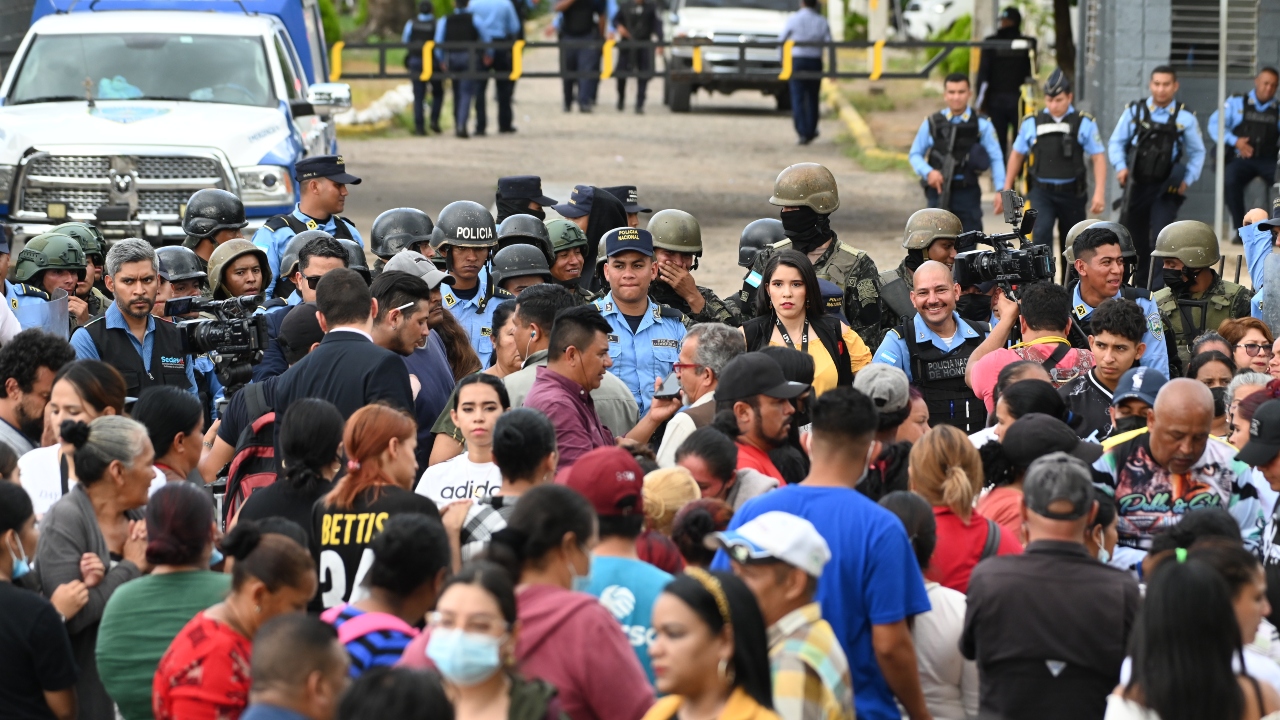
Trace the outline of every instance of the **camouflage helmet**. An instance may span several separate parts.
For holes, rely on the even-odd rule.
[[[554,261],[554,251],[550,235],[545,224],[536,217],[525,214],[518,214],[507,217],[497,229],[498,245],[499,250],[512,246],[521,244],[534,247],[542,251],[548,263]]]
[[[39,235],[28,241],[18,256],[14,276],[18,282],[35,284],[36,280],[44,271],[52,269],[72,270],[77,272],[77,277],[83,281],[86,271],[85,253],[76,240],[66,235],[56,232],[48,232]]]
[[[249,254],[255,255],[259,261],[263,277],[262,288],[266,289],[269,279],[270,269],[267,254],[247,239],[235,238],[220,245],[216,248],[210,257],[208,265],[208,279],[210,291],[214,299],[225,299],[230,296],[226,293],[223,275],[227,266],[240,257]]]
[[[414,208],[395,208],[383,212],[374,220],[371,230],[370,248],[375,255],[386,261],[402,250],[424,243],[429,243],[434,226],[433,221],[425,212]]]
[[[927,208],[914,212],[906,223],[902,245],[904,249],[925,251],[936,239],[953,239],[963,232],[962,224],[957,216],[945,209]]]
[[[689,253],[699,256],[703,253],[703,247],[700,226],[695,217],[689,213],[678,209],[666,209],[654,214],[647,224],[647,230],[653,235],[653,248],[659,248],[674,252]]]
[[[574,222],[564,219],[556,219],[545,223],[553,246],[554,253],[578,247],[585,247],[590,243],[584,231]]]
[[[54,227],[50,232],[58,233],[72,238],[77,241],[87,258],[93,260],[94,264],[100,266],[104,264],[106,251],[104,238],[99,230],[90,223],[82,222],[67,222]]]
[[[1181,261],[1187,267],[1199,269],[1211,267],[1217,263],[1221,256],[1217,237],[1211,227],[1202,222],[1194,220],[1183,220],[1174,222],[1164,228],[1158,235],[1155,248],[1151,253],[1151,257],[1175,258]]]
[[[293,236],[286,245],[281,255],[279,267],[279,278],[284,279],[292,278],[298,268],[301,251],[310,241],[323,237],[337,241],[335,237],[324,230],[317,229],[315,230],[306,230]]]
[[[1076,238],[1086,229],[1102,221],[1099,219],[1086,219],[1077,223],[1070,228],[1064,240],[1065,249],[1063,255],[1067,265],[1073,264],[1075,259],[1073,245]]]
[[[757,255],[764,248],[787,238],[781,221],[775,218],[763,218],[750,222],[743,230],[740,236],[738,265],[745,268],[751,268],[754,264]]]
[[[799,163],[786,168],[776,177],[773,193],[769,200],[770,204],[786,207],[806,206],[820,214],[827,215],[838,209],[839,201],[837,185],[833,174],[825,167],[816,163]]]
[[[500,286],[506,280],[527,276],[541,276],[544,282],[554,282],[545,254],[536,246],[524,243],[518,243],[499,250],[492,259],[492,274],[494,283]]]

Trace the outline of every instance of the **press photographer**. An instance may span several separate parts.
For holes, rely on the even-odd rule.
[[[176,325],[181,334],[184,351],[190,355],[207,355],[212,362],[219,381],[225,389],[224,401],[252,379],[253,366],[260,362],[270,339],[265,315],[253,314],[261,302],[261,296],[244,296],[223,300],[211,300],[201,297],[172,298],[166,305],[166,314],[175,317],[189,316],[193,313],[201,313],[210,317],[180,322]]]
[[[1021,286],[1043,280],[1053,281],[1055,269],[1050,247],[1030,244],[1029,236],[1036,222],[1036,210],[1032,209],[1023,213],[1024,199],[1011,189],[1001,192],[1005,221],[1015,229],[1003,234],[987,235],[979,231],[966,232],[956,238],[957,253],[954,263],[954,280],[964,289],[993,281],[1005,296],[1018,299]],[[991,246],[991,250],[974,250],[979,243]],[[1014,239],[1019,242],[1019,249],[1013,250],[1011,243]]]

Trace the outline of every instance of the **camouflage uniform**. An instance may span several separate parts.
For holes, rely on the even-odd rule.
[[[650,220],[646,229],[653,235],[653,248],[693,256],[695,267],[703,252],[700,224],[690,213],[676,209],[658,211]],[[694,322],[715,322],[737,327],[741,325],[740,314],[720,300],[710,288],[697,285],[696,289],[705,302],[702,312],[693,315],[690,304],[664,281],[658,278],[650,286],[648,295],[656,302],[675,309],[692,318]]]

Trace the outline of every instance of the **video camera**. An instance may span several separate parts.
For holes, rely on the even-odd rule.
[[[189,320],[178,323],[178,327],[182,332],[185,352],[192,355],[207,354],[213,360],[218,379],[226,389],[225,396],[229,397],[252,378],[252,366],[261,361],[269,342],[269,336],[265,316],[252,314],[262,301],[254,295],[218,301],[197,297],[174,298],[165,302],[165,315],[172,317],[204,312],[214,315],[214,319]]]
[[[1042,280],[1052,280],[1055,275],[1055,263],[1049,245],[1031,245],[1027,238],[1035,224],[1037,211],[1033,209],[1022,212],[1026,201],[1013,190],[1002,191],[1005,221],[1015,229],[1008,233],[988,235],[978,231],[965,232],[956,238],[956,254],[953,270],[955,280],[962,288],[994,281],[1010,299],[1018,300],[1020,286]],[[993,250],[975,250],[978,244],[990,245]],[[1009,242],[1015,239],[1019,240],[1019,249],[1014,250]]]

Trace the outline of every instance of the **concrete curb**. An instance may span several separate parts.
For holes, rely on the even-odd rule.
[[[869,126],[865,120],[838,88],[837,84],[828,78],[823,78],[821,91],[825,99],[845,125],[860,151],[871,158],[903,162],[908,161],[908,154],[884,149],[879,147]]]

